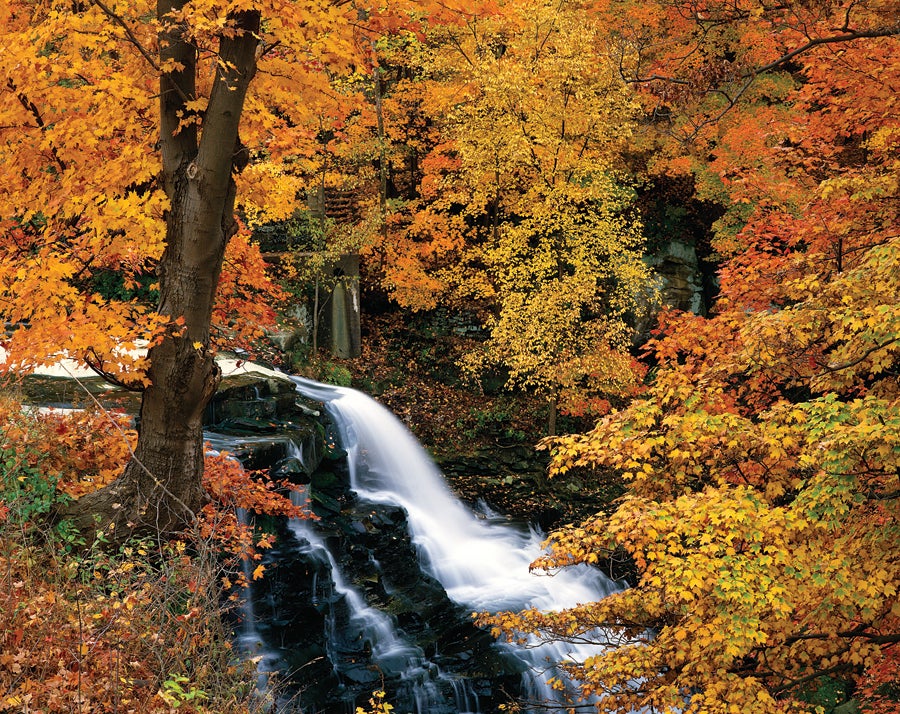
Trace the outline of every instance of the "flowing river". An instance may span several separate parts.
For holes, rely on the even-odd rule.
[[[548,686],[547,679],[558,675],[551,663],[566,659],[580,660],[596,651],[596,646],[530,642],[526,647],[494,642],[471,625],[470,613],[535,608],[556,610],[601,598],[618,587],[596,569],[578,566],[550,577],[529,573],[529,564],[541,553],[541,534],[485,510],[474,512],[453,495],[441,473],[415,438],[392,413],[362,392],[292,377],[301,395],[322,403],[333,423],[333,437],[346,454],[345,474],[358,500],[355,509],[373,523],[389,524],[381,530],[394,545],[386,552],[342,547],[338,529],[325,518],[288,523],[288,541],[269,557],[276,573],[254,587],[241,627],[240,644],[266,668],[282,670],[281,711],[353,713],[375,690],[384,688],[399,714],[456,714],[494,711],[503,698],[564,704],[563,695]],[[402,560],[404,538],[422,581],[396,574],[395,560]],[[299,627],[282,601],[293,597],[309,615]],[[408,602],[427,589],[429,605],[395,606],[401,593]],[[354,527],[365,538],[364,527],[355,520]],[[297,634],[297,630],[316,630],[317,635]],[[348,573],[359,560],[364,567]]]

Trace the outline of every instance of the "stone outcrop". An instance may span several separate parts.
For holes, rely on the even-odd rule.
[[[684,311],[702,315],[706,308],[703,298],[703,282],[700,263],[695,247],[692,243],[673,239],[665,244],[658,252],[646,258],[647,263],[651,266],[660,280],[659,290],[663,304]]]

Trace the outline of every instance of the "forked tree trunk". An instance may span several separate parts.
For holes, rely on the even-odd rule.
[[[209,348],[212,307],[227,242],[235,230],[234,210],[235,188],[232,172],[241,147],[237,128],[248,86],[255,72],[260,13],[242,11],[231,16],[238,33],[221,39],[217,75],[199,131],[196,124],[181,125],[191,114],[186,103],[196,98],[196,48],[186,42],[179,27],[170,25],[160,36],[160,58],[164,67],[172,59],[182,68],[160,76],[160,141],[163,169],[161,180],[170,201],[166,227],[166,246],[159,265],[160,294],[159,313],[171,319],[171,326],[161,343],[150,349],[149,384],[142,397],[137,448],[122,477],[109,486],[69,504],[64,513],[88,538],[99,528],[106,529],[116,543],[134,532],[172,532],[191,522],[202,501],[203,448],[202,415],[216,389],[220,374]],[[186,0],[159,0],[157,10],[164,27],[168,13],[182,9]]]

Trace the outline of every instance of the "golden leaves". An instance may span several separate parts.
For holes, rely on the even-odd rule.
[[[239,31],[230,15],[241,10],[260,8],[269,16],[261,37],[260,95],[251,99],[241,134],[255,161],[239,178],[245,199],[243,206],[251,220],[281,218],[294,210],[300,182],[283,168],[280,147],[297,145],[298,133],[290,128],[306,106],[296,99],[311,86],[328,89],[323,60],[335,70],[356,52],[345,9],[329,3],[221,3],[199,0],[158,21],[153,7],[139,0],[106,8],[94,2],[82,7],[60,2],[37,7],[14,0],[2,6],[0,73],[4,90],[0,95],[0,213],[3,233],[0,260],[0,313],[12,325],[29,324],[28,330],[18,330],[9,346],[8,368],[93,349],[115,375],[142,368],[128,357],[127,348],[137,338],[149,339],[156,330],[143,305],[126,297],[153,269],[162,252],[168,202],[157,179],[161,164],[157,149],[159,73],[179,73],[186,68],[175,61],[156,62],[160,32],[174,23],[195,42],[201,67],[194,96],[186,98],[180,128],[196,125],[201,132],[209,92],[221,37]],[[243,283],[226,267],[216,320],[244,334],[255,333],[271,318],[271,299],[277,292],[262,274],[262,260],[242,240],[229,252],[229,261],[245,270]],[[96,285],[115,273],[124,285],[125,299],[113,299]]]
[[[561,476],[571,469],[616,469],[630,490],[613,514],[551,536],[551,553],[535,565],[550,568],[628,553],[637,568],[636,587],[602,605],[604,622],[617,629],[635,621],[656,623],[656,634],[644,643],[657,664],[644,670],[646,699],[635,694],[628,702],[646,704],[652,698],[676,708],[681,691],[692,690],[689,711],[773,711],[796,683],[830,668],[847,676],[876,668],[886,650],[876,639],[900,627],[893,603],[900,585],[900,558],[896,546],[900,410],[894,365],[897,239],[870,244],[871,236],[846,234],[844,246],[854,245],[840,274],[824,274],[816,246],[807,246],[793,258],[769,261],[765,266],[790,265],[789,278],[727,285],[720,313],[708,319],[664,315],[665,334],[651,345],[661,363],[648,390],[625,408],[603,417],[592,432],[544,441],[553,459],[550,473]],[[575,672],[600,691],[633,665],[619,647]],[[730,263],[736,271],[765,253],[750,252]],[[768,223],[770,229],[789,230],[803,222]],[[530,632],[530,621],[515,625]]]
[[[456,213],[459,204],[469,218],[462,237],[467,241],[447,255],[460,257],[454,266],[432,273],[459,298],[489,297],[496,311],[486,349],[470,354],[463,365],[476,375],[489,364],[501,364],[509,370],[511,384],[533,389],[572,411],[608,407],[598,396],[625,391],[634,384],[633,366],[623,351],[630,331],[622,318],[648,289],[648,273],[640,258],[640,228],[622,215],[630,196],[613,178],[616,153],[630,133],[634,107],[628,102],[624,86],[604,63],[590,60],[600,31],[581,8],[540,3],[508,3],[502,11],[472,18],[466,32],[455,26],[434,26],[422,64],[434,90],[444,140],[423,163],[431,172],[422,185],[427,204],[419,214]],[[493,224],[490,229],[473,229],[471,223]]]

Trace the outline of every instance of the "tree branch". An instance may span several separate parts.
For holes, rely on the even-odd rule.
[[[116,24],[120,26],[124,31],[128,40],[138,51],[153,68],[156,72],[161,72],[161,68],[155,59],[145,47],[141,43],[121,16],[112,11],[102,0],[90,0],[90,2],[96,6]]]
[[[33,117],[37,124],[37,128],[41,129],[45,129],[45,123],[41,114],[35,103],[29,99],[25,93],[19,91],[12,78],[8,78],[7,86],[16,96],[20,103]],[[52,157],[62,171],[65,172],[67,166],[65,162],[61,159],[55,146],[51,146],[50,151]]]
[[[732,98],[717,89],[707,89],[704,93],[708,94],[717,91],[724,94],[728,103],[725,108],[715,116],[695,124],[693,132],[682,140],[691,142],[705,126],[716,123],[735,107],[741,97],[754,82],[758,76],[782,66],[799,56],[818,46],[900,35],[900,24],[865,29],[849,30],[849,9],[837,34],[823,37],[811,37],[807,34],[808,41],[802,45],[786,52],[776,59],[764,65],[751,68],[736,77],[745,82]],[[620,60],[620,74],[625,82],[631,84],[644,84],[656,82],[683,85],[692,85],[691,80],[656,73],[642,77],[638,76],[626,77]]]
[[[833,365],[816,361],[817,366],[831,373],[836,372],[858,365],[874,353],[900,340],[900,336],[886,340],[884,343],[874,345],[856,358],[841,364]]]
[[[131,392],[142,393],[145,389],[143,386],[139,387],[132,386],[112,375],[102,368],[102,360],[96,352],[94,348],[90,348],[83,356],[84,363],[96,374],[113,385]]]
[[[774,693],[779,694],[795,688],[800,685],[805,684],[823,676],[834,674],[851,669],[853,667],[848,663],[840,663],[823,670],[816,670],[806,676],[795,679],[789,680],[784,684],[773,689]]]
[[[862,638],[874,644],[889,644],[900,642],[900,633],[884,634],[878,634],[867,631],[871,625],[861,625],[853,629],[834,633],[805,633],[796,635],[789,637],[784,640],[784,645],[790,645],[800,641],[809,640],[822,640],[835,638],[839,638],[843,640]]]
[[[779,66],[788,62],[795,57],[815,47],[822,45],[853,41],[859,39],[868,39],[894,36],[900,34],[900,24],[896,25],[868,30],[858,30],[846,32],[828,37],[810,39],[807,43],[783,55],[777,59],[742,75],[746,79],[774,69]]]
[[[161,72],[159,76],[160,90],[160,144],[163,168],[162,185],[170,200],[174,192],[174,177],[180,167],[196,157],[198,141],[198,126],[193,121],[182,127],[181,119],[185,114],[187,103],[196,96],[196,78],[197,52],[195,47],[184,40],[184,28],[173,21],[171,15],[183,9],[186,0],[157,0],[157,18],[160,24],[159,39],[160,66],[174,66],[171,71]]]

